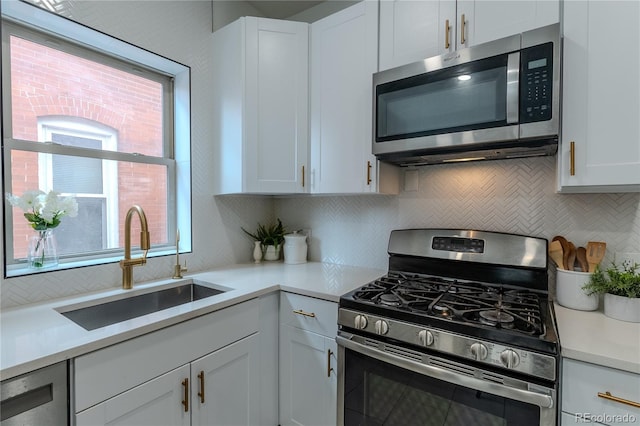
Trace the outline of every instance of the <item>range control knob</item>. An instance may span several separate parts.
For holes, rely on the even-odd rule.
[[[375,323],[375,332],[380,335],[384,335],[388,333],[389,327],[388,323],[386,321],[382,320],[377,320]]]
[[[427,330],[420,330],[418,334],[418,338],[420,343],[424,346],[428,346],[432,345],[434,341],[434,337],[431,331]]]
[[[500,360],[503,365],[508,368],[514,368],[520,363],[520,358],[518,354],[514,350],[510,349],[506,349],[500,353]]]
[[[366,328],[368,324],[368,321],[366,316],[358,314],[355,318],[354,325],[356,329],[360,329],[361,330]]]
[[[476,342],[471,345],[470,349],[471,353],[475,358],[477,360],[483,360],[487,358],[488,352],[487,348],[484,344]]]

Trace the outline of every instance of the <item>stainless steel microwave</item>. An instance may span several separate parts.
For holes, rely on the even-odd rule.
[[[556,154],[560,120],[561,45],[559,23],[377,73],[373,77],[373,153],[381,160],[401,165],[415,165],[468,160],[491,159]]]

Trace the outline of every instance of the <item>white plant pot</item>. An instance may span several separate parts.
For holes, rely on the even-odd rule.
[[[586,311],[598,310],[599,298],[598,294],[587,295],[582,288],[589,280],[591,276],[590,273],[570,271],[558,269],[556,276],[556,298],[559,305],[572,309]]]
[[[268,261],[276,261],[280,259],[280,254],[282,245],[275,246],[271,245],[269,245],[265,247],[263,260]]]
[[[630,298],[606,293],[604,296],[604,314],[611,318],[623,321],[639,323],[640,321],[640,298]]]

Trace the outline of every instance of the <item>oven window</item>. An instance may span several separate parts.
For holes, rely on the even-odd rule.
[[[345,348],[344,418],[346,426],[365,425],[371,426],[384,425],[463,426],[474,425],[493,426],[504,425],[523,426],[540,424],[540,411],[539,407],[468,388],[455,385],[394,366]]]

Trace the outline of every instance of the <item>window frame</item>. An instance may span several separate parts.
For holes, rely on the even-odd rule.
[[[162,165],[167,167],[167,244],[155,245],[149,252],[148,257],[176,254],[176,229],[182,229],[179,251],[183,253],[191,251],[191,156],[190,123],[190,67],[181,64],[30,4],[18,1],[6,2],[2,1],[2,84],[3,90],[2,143],[3,193],[11,187],[11,151],[16,150],[138,163]],[[57,49],[91,60],[131,72],[146,77],[162,75],[162,79],[168,78],[169,84],[163,84],[163,157],[113,151],[104,151],[17,139],[13,138],[11,102],[11,88],[9,39],[12,34],[44,45],[51,44]],[[4,278],[35,273],[26,269],[26,265],[14,262],[12,222],[13,210],[5,200],[3,204],[4,224]],[[60,264],[55,270],[115,262],[121,258],[122,248],[106,250],[81,256],[60,259]],[[40,135],[41,129],[39,120],[38,131]]]

